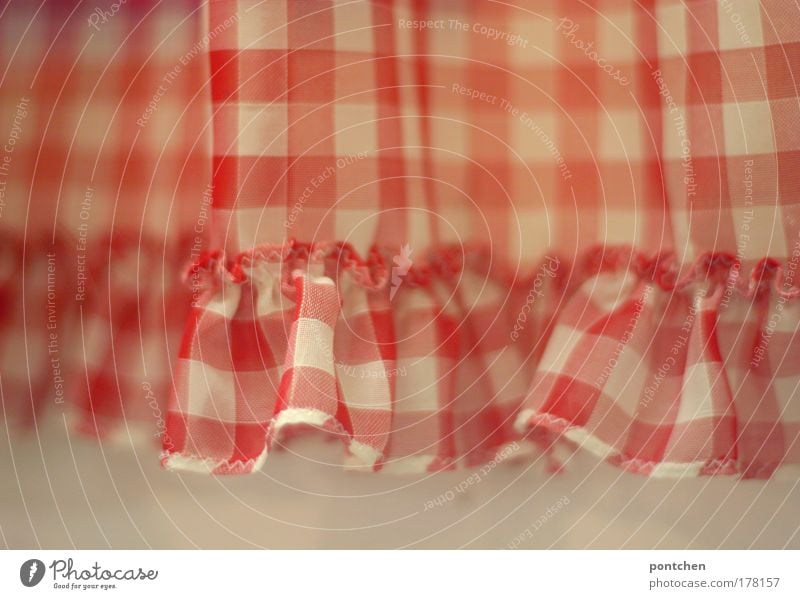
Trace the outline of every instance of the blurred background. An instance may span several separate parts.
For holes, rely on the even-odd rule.
[[[622,471],[580,452],[566,458],[564,473],[552,474],[542,461],[504,461],[493,467],[414,476],[351,473],[328,461],[342,453],[317,437],[298,439],[253,475],[218,477],[164,471],[159,465],[157,440],[189,297],[174,275],[203,249],[194,242],[206,222],[211,127],[201,3],[187,0],[114,3],[2,0],[0,7],[0,160],[0,246],[0,394],[3,418],[0,446],[0,545],[13,548],[800,548],[800,479],[782,471],[768,481],[709,476],[678,481],[647,478]],[[610,223],[597,221],[596,232],[612,231]],[[534,151],[545,164],[552,158],[539,148]],[[603,80],[615,97],[630,98]],[[630,223],[611,218],[626,234]],[[625,148],[612,147],[605,152],[619,157]],[[653,190],[644,178],[635,189]],[[440,133],[450,141],[452,128]]]

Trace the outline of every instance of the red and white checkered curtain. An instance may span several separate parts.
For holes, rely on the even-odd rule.
[[[44,408],[65,412],[81,431],[106,437],[140,428],[162,437],[165,466],[212,472],[250,472],[293,435],[316,429],[344,441],[344,461],[354,468],[401,472],[433,471],[529,453],[557,469],[568,447],[578,446],[623,468],[654,476],[721,474],[763,477],[800,461],[800,209],[800,9],[793,0],[390,1],[234,0],[158,2],[154,0],[103,8],[76,2],[0,2],[0,395],[5,419],[37,422]]]
[[[214,0],[207,9],[213,113],[213,247],[187,273],[196,297],[176,368],[176,394],[165,433],[163,461],[170,468],[219,473],[254,471],[291,433],[320,428],[344,441],[347,464],[386,471],[430,471],[484,461],[508,449],[539,449],[553,465],[556,445],[577,445],[623,468],[656,477],[733,473],[759,478],[800,461],[800,341],[800,272],[800,135],[800,9],[791,0],[676,0],[567,2]]]
[[[46,414],[63,413],[79,430],[104,437],[141,431],[157,444],[171,387],[171,369],[190,301],[190,294],[179,275],[197,245],[195,227],[203,228],[203,195],[210,181],[208,135],[211,113],[206,94],[208,74],[200,5],[182,0],[171,2],[130,2],[113,9],[88,2],[0,2],[0,284],[0,385],[5,419],[14,423],[35,423]]]

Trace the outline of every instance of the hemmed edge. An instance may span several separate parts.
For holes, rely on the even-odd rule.
[[[240,474],[253,473],[259,471],[265,462],[267,455],[266,448],[258,457],[251,460],[243,461],[214,460],[210,458],[202,458],[184,453],[173,453],[161,452],[161,464],[168,471],[197,473],[204,474]]]
[[[538,427],[551,431],[563,439],[568,440],[595,457],[623,470],[653,478],[671,479],[694,478],[699,476],[748,474],[735,459],[711,459],[688,462],[669,462],[644,460],[625,455],[597,437],[584,427],[574,425],[564,419],[529,408],[520,412],[513,427],[521,434],[525,434]],[[765,478],[780,470],[790,470],[794,468],[800,471],[800,465],[790,464],[781,464],[773,470],[765,471],[758,476],[749,476],[753,478]]]

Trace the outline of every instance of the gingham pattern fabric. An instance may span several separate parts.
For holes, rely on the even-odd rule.
[[[711,250],[736,254],[749,268],[768,255],[785,264],[797,250],[800,239],[797,172],[800,144],[797,132],[798,102],[798,11],[794,3],[776,0],[742,1],[667,2],[656,4],[654,14],[659,22],[657,62],[653,61],[652,77],[661,96],[661,159],[675,243],[686,263]]]
[[[335,2],[220,0],[208,3],[213,124],[214,248],[188,272],[198,296],[182,345],[163,455],[165,466],[218,473],[254,471],[291,430],[322,429],[346,441],[348,463],[369,469],[427,471],[484,461],[513,443],[530,441],[553,460],[553,446],[566,439],[630,470],[655,476],[739,473],[758,478],[800,461],[797,261],[800,257],[797,185],[797,60],[800,12],[791,1],[600,0],[595,2]]]
[[[725,254],[697,264],[693,274],[678,282],[669,262],[642,260],[628,276],[621,277],[614,259],[570,298],[556,324],[517,424],[524,427],[540,425],[560,433],[626,469],[658,476],[670,476],[741,472],[748,476],[767,476],[782,462],[796,463],[798,456],[798,423],[795,397],[799,371],[793,361],[796,355],[797,303],[785,303],[798,295],[796,288],[788,290],[773,280],[765,267],[747,282],[738,279],[736,264]],[[775,326],[777,314],[790,320]]]
[[[214,166],[216,233],[213,245],[233,255],[258,245],[286,240],[349,242],[363,255],[374,242],[393,249],[408,244],[417,254],[452,243],[489,243],[503,259],[532,266],[546,250],[572,255],[598,243],[639,243],[653,250],[671,244],[659,158],[651,127],[662,118],[659,90],[643,67],[641,52],[654,54],[657,25],[646,10],[632,3],[606,2],[597,8],[576,3],[540,3],[534,12],[502,3],[472,2],[224,2],[210,2],[212,89],[215,113]],[[596,39],[624,85],[591,62],[575,43]]]
[[[0,244],[3,254],[0,359],[4,414],[11,420],[30,420],[45,407],[64,412],[80,430],[105,436],[120,430],[127,435],[141,423],[151,439],[157,439],[157,416],[165,411],[171,384],[170,362],[174,359],[191,297],[180,276],[185,263],[203,250],[203,194],[209,182],[207,137],[203,134],[211,112],[204,94],[208,70],[198,5],[184,0],[176,2],[140,2],[124,4],[120,9],[69,2],[2,2],[0,13],[0,128],[5,142],[0,153]]]

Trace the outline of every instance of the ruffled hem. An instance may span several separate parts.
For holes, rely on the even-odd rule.
[[[746,265],[730,254],[708,253],[690,264],[680,264],[672,253],[650,255],[625,247],[593,249],[572,262],[548,255],[527,272],[497,263],[487,247],[443,248],[412,264],[404,253],[374,247],[364,259],[344,243],[262,246],[229,260],[220,252],[206,254],[186,272],[192,288],[202,290],[183,340],[162,461],[166,468],[237,474],[257,470],[286,429],[321,428],[345,441],[347,465],[363,470],[427,472],[489,462],[509,443],[531,442],[554,470],[559,468],[558,447],[577,445],[625,470],[656,477],[740,474],[745,477],[767,477],[781,466],[800,463],[800,408],[792,390],[800,380],[800,350],[794,340],[800,318],[800,288],[794,285],[796,265],[767,258]]]
[[[252,473],[261,469],[270,454],[285,447],[291,439],[315,431],[342,443],[345,450],[340,464],[347,470],[375,472],[379,471],[389,474],[420,474],[454,469],[459,466],[455,461],[436,454],[419,454],[385,462],[383,455],[370,446],[352,439],[343,425],[334,418],[322,411],[310,409],[288,409],[279,413],[268,426],[265,447],[259,455],[248,459],[222,460],[199,456],[191,452],[177,452],[163,451],[161,455],[162,466],[171,471],[186,471],[219,475]],[[541,443],[532,442],[521,435],[519,440],[509,442],[484,455],[474,455],[465,465],[470,467],[503,461],[516,462],[529,456],[545,457],[546,467],[552,472],[560,469],[560,464],[548,449],[543,452]]]
[[[528,287],[548,261],[568,266],[556,274],[560,280],[569,279],[573,287],[580,285],[588,278],[604,272],[630,272],[640,278],[651,281],[665,291],[681,291],[694,284],[708,282],[727,285],[743,297],[752,298],[772,288],[777,297],[792,299],[800,298],[800,286],[793,284],[796,271],[800,270],[800,255],[794,263],[784,264],[776,258],[767,257],[747,262],[728,252],[706,252],[690,263],[681,263],[676,252],[671,251],[649,254],[627,246],[597,247],[585,251],[579,259],[571,263],[562,257],[547,255],[532,269],[514,268],[499,261],[485,245],[449,246],[430,251],[424,259],[409,265],[402,276],[404,286],[428,286],[436,281],[457,279],[466,269],[478,273],[511,287]],[[220,287],[226,282],[244,284],[250,279],[253,268],[260,264],[278,264],[282,266],[280,280],[285,291],[292,292],[291,273],[299,265],[323,265],[326,273],[335,278],[345,272],[351,274],[355,283],[371,290],[381,290],[392,284],[390,256],[398,258],[398,250],[373,246],[364,258],[347,242],[304,243],[291,240],[285,244],[263,244],[229,259],[222,250],[206,252],[185,270],[184,279],[196,290],[206,290]]]

